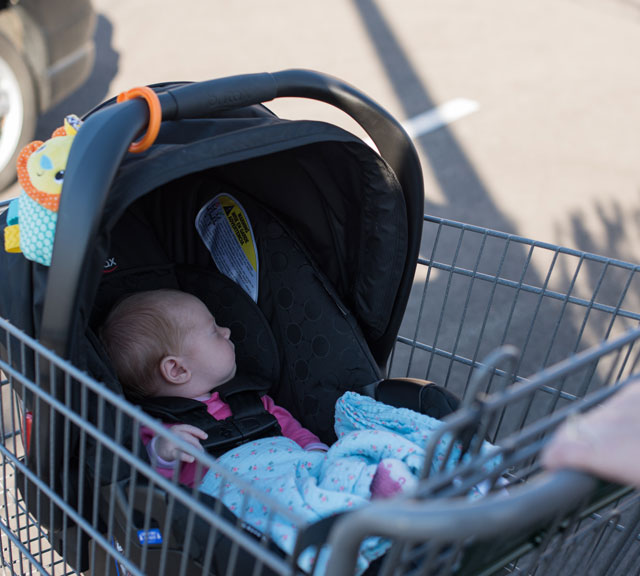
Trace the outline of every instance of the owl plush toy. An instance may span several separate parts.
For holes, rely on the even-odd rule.
[[[10,203],[7,216],[7,226],[4,232],[5,248],[6,252],[22,252],[27,259],[49,267],[51,260],[61,189],[69,153],[76,134],[82,123],[76,115],[70,115],[65,118],[64,125],[56,130],[47,142],[37,141],[31,142],[20,153],[17,163],[18,180],[22,189],[21,195]]]

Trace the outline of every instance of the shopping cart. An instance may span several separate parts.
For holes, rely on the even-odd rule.
[[[572,414],[584,411],[623,388],[638,374],[639,266],[425,215],[422,238],[423,257],[419,258],[409,302],[388,370],[399,388],[416,378],[434,381],[462,398],[461,408],[450,416],[426,449],[429,454],[441,440],[452,448],[438,472],[426,473],[415,492],[308,525],[259,489],[178,440],[174,440],[194,457],[269,510],[273,523],[286,519],[299,527],[292,553],[285,553],[275,545],[269,527],[258,529],[222,505],[224,493],[216,499],[185,489],[157,474],[140,451],[139,430],[143,425],[168,438],[172,434],[116,392],[0,317],[0,342],[13,362],[2,361],[2,479],[4,490],[0,523],[4,569],[14,574],[75,574],[79,569],[108,574],[295,574],[309,550],[320,551],[318,566],[331,575],[354,574],[362,544],[376,537],[385,552],[372,562],[366,573],[395,574],[630,574],[637,570],[639,554],[640,500],[632,489],[600,482],[577,472],[545,473],[540,467],[537,456],[555,428]],[[24,445],[34,447],[32,423],[44,421],[50,424],[44,434],[61,452],[63,465],[58,478],[25,463]],[[314,84],[313,94],[345,104],[333,84],[330,98]],[[472,501],[467,494],[480,485],[485,496]],[[485,438],[497,447],[488,453],[479,449]],[[84,484],[85,472],[104,481]],[[139,110],[132,103],[127,109],[138,122]],[[23,398],[29,398],[30,412],[23,410]],[[396,155],[399,172],[403,154]],[[381,398],[395,403],[393,394]],[[229,98],[237,105],[237,92]]]
[[[386,558],[383,573],[458,574],[636,574],[640,568],[640,497],[631,488],[596,482],[581,473],[545,473],[536,458],[559,423],[598,404],[638,377],[638,266],[466,224],[426,216],[424,233],[430,253],[420,260],[414,295],[418,317],[407,318],[394,353],[391,372],[405,376],[418,376],[436,380],[463,397],[462,409],[448,417],[440,435],[458,438],[476,455],[482,438],[490,438],[504,459],[498,471],[485,468],[492,455],[477,456],[454,470],[426,477],[418,491],[420,502],[389,503],[385,510],[372,507],[344,520],[331,537],[335,573],[353,565],[355,544],[371,533],[382,534],[398,542]],[[463,498],[470,488],[485,480],[497,489],[483,501],[471,503]]]

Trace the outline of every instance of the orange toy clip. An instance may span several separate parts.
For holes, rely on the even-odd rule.
[[[144,86],[133,88],[125,92],[120,93],[117,98],[118,103],[139,97],[146,101],[149,108],[149,121],[147,130],[143,137],[130,145],[128,150],[132,153],[140,153],[146,151],[154,142],[159,132],[162,116],[161,106],[157,94],[149,87]]]

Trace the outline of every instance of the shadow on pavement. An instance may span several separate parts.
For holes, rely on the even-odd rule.
[[[119,53],[112,47],[113,27],[110,21],[102,15],[98,13],[94,35],[96,52],[94,67],[86,82],[76,91],[64,100],[39,117],[36,132],[36,139],[45,140],[49,138],[51,134],[62,122],[66,115],[71,114],[82,115],[104,100],[109,93],[110,85],[118,70]]]
[[[428,189],[426,193],[426,207],[429,213],[456,220],[468,222],[475,215],[482,215],[483,225],[499,230],[514,231],[514,226],[491,201],[491,197],[481,179],[450,130],[445,126],[438,130],[424,135],[415,141],[429,163],[447,201],[446,205],[436,205],[430,200]],[[410,118],[436,107],[441,103],[435,101],[414,68],[400,41],[394,33],[374,0],[353,0],[367,32],[399,101],[403,107],[406,118]]]
[[[445,126],[418,139],[416,143],[429,163],[446,201],[439,205],[432,204],[426,191],[426,211],[433,216],[479,225],[458,227],[436,221],[426,222],[421,245],[421,261],[401,331],[409,343],[396,347],[391,370],[394,375],[426,378],[462,394],[468,385],[474,371],[471,367],[482,360],[493,350],[505,344],[517,346],[521,355],[514,372],[526,377],[630,327],[617,317],[615,309],[623,300],[627,307],[635,305],[633,290],[625,290],[623,285],[636,278],[625,269],[614,270],[605,262],[583,260],[581,256],[552,245],[544,245],[509,235],[517,233],[515,226],[492,201],[492,196],[450,129]],[[375,0],[352,0],[407,118],[420,114],[439,105],[434,100]],[[610,242],[618,242],[614,221],[608,228]],[[573,222],[576,234],[586,234],[578,219]],[[609,312],[602,313],[592,307],[597,300]],[[492,235],[486,228],[502,232]]]

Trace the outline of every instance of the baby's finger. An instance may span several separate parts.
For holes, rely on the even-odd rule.
[[[204,450],[204,449],[199,439],[189,434],[183,434],[182,437],[186,442],[195,448],[196,448],[200,451]]]
[[[186,424],[181,424],[174,427],[174,431],[180,431],[200,439],[206,439],[208,436],[206,432],[199,428],[195,426]]]
[[[193,463],[195,460],[194,456],[191,455],[185,452],[180,452],[180,458],[179,456],[180,461],[187,463]]]

